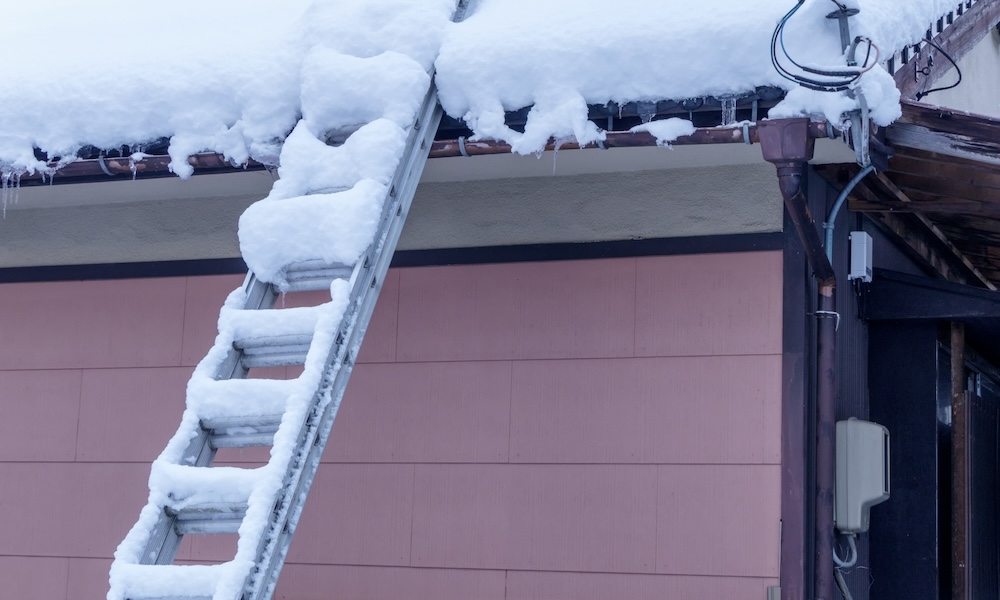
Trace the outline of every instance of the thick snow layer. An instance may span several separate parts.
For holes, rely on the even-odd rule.
[[[170,137],[171,168],[182,177],[192,174],[186,156],[201,151],[217,151],[239,164],[251,157],[274,164],[282,141],[302,116],[319,129],[362,124],[373,109],[391,119],[405,117],[408,104],[397,91],[424,86],[454,5],[454,0],[379,0],[375,2],[320,0],[211,0],[172,0],[167,11],[162,4],[97,1],[54,0],[47,2],[15,2],[4,6],[5,32],[0,38],[0,54],[6,57],[8,85],[0,86],[0,169],[17,172],[45,169],[32,153],[35,146],[51,157],[72,155],[84,144],[111,149]],[[375,108],[354,101],[370,91],[372,85],[384,93],[367,99]],[[371,73],[396,68],[400,78],[373,77]],[[361,68],[362,59],[372,59],[370,67]]]
[[[737,95],[753,91],[758,86],[775,86],[794,91],[771,115],[775,116],[811,115],[839,123],[844,110],[854,108],[856,103],[844,94],[808,91],[779,76],[770,62],[770,39],[777,23],[795,4],[792,0],[721,0],[685,3],[639,0],[620,8],[599,0],[577,0],[571,4],[554,0],[482,0],[464,23],[450,27],[437,62],[439,95],[448,114],[465,119],[478,136],[508,140],[518,153],[540,151],[548,137],[574,136],[583,143],[600,139],[600,132],[585,125],[587,104]],[[872,37],[886,58],[902,46],[920,40],[931,21],[956,6],[952,0],[856,0],[862,12],[851,20],[853,33]],[[837,7],[828,0],[809,0],[789,21],[784,38],[789,52],[799,63],[823,66],[843,66],[837,21],[824,18]],[[879,67],[865,75],[861,82],[875,121],[885,126],[899,115],[898,97],[891,77]],[[503,112],[533,106],[523,135],[504,126]]]
[[[83,144],[109,148],[171,138],[172,168],[182,177],[192,173],[185,156],[198,151],[219,151],[239,164],[249,157],[274,163],[284,139],[303,115],[313,133],[367,122],[373,111],[393,120],[406,112],[394,90],[415,87],[436,58],[441,101],[451,116],[465,117],[478,135],[509,140],[519,152],[537,151],[548,137],[594,141],[603,134],[584,117],[587,104],[742,94],[767,84],[792,91],[773,116],[813,114],[837,121],[854,103],[843,95],[804,91],[781,77],[771,67],[768,42],[777,22],[794,4],[794,0],[713,0],[691,3],[638,0],[620,8],[598,0],[478,0],[465,23],[451,25],[447,22],[454,0],[285,0],[281,2],[258,0],[173,0],[168,11],[158,4],[53,0],[8,3],[0,46],[8,84],[0,88],[0,169],[14,172],[44,168],[32,150],[36,147],[51,156],[72,156]],[[873,38],[884,56],[920,39],[930,23],[956,6],[954,0],[851,0],[862,12],[851,20],[853,33]],[[828,0],[807,0],[785,30],[788,49],[800,62],[817,65],[843,65],[836,22],[824,17],[836,7]],[[893,85],[881,68],[864,76],[862,84],[877,123],[886,124],[899,113]],[[504,127],[502,111],[534,106],[524,135]],[[375,108],[355,101],[374,87],[381,86]],[[398,71],[395,81],[369,77],[372,68]]]

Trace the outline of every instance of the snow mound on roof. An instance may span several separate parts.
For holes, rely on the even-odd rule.
[[[45,161],[35,157],[35,147],[50,157],[71,157],[84,145],[115,149],[169,137],[172,169],[184,178],[192,172],[186,156],[201,151],[216,151],[238,164],[251,158],[276,163],[281,144],[301,116],[345,125],[366,117],[327,106],[320,115],[309,101],[319,91],[347,100],[364,70],[353,70],[352,59],[379,60],[387,65],[403,54],[425,70],[436,63],[441,102],[449,114],[466,120],[478,136],[508,140],[518,152],[538,151],[549,137],[589,142],[601,139],[604,133],[586,119],[587,104],[740,95],[761,86],[778,86],[791,92],[773,116],[816,115],[835,121],[855,103],[844,95],[806,91],[779,76],[770,63],[770,36],[780,18],[795,4],[795,0],[710,0],[694,3],[636,0],[620,7],[601,0],[477,0],[467,21],[450,25],[444,15],[453,8],[454,0],[211,0],[172,0],[166,9],[162,3],[55,0],[47,2],[18,2],[4,8],[6,27],[0,41],[8,84],[0,88],[0,171],[13,172],[45,170]],[[862,12],[851,20],[853,33],[872,37],[884,56],[920,39],[930,23],[956,6],[955,0],[848,0]],[[807,0],[787,27],[786,44],[798,61],[818,65],[843,65],[836,22],[824,17],[836,7],[830,0]],[[876,122],[885,125],[898,115],[898,100],[890,76],[876,67],[861,82]],[[524,133],[506,127],[503,112],[533,106]],[[349,85],[331,86],[328,77]]]
[[[98,1],[54,0],[47,2],[20,2],[4,7],[5,31],[0,38],[0,54],[7,57],[5,71],[8,84],[0,87],[0,168],[6,172],[45,171],[45,161],[35,157],[35,147],[50,157],[71,157],[84,145],[106,148],[135,146],[170,137],[171,169],[183,178],[193,173],[186,157],[201,151],[219,152],[237,164],[252,158],[271,164],[277,162],[282,142],[302,115],[331,127],[371,120],[340,108],[350,103],[351,82],[371,83],[355,67],[362,58],[398,70],[403,57],[413,65],[407,77],[388,81],[410,88],[423,85],[437,52],[454,0],[379,0],[375,2],[320,0],[211,0],[172,0],[166,9],[163,4]],[[395,113],[378,106],[378,113],[404,114],[409,107],[397,105]],[[326,95],[327,101],[320,103],[309,100]]]
[[[719,0],[691,3],[638,0],[617,8],[602,0],[577,0],[570,5],[554,0],[482,0],[465,22],[450,27],[437,61],[439,97],[448,115],[464,119],[479,137],[506,140],[519,153],[539,152],[549,137],[561,138],[571,136],[584,143],[599,140],[603,134],[585,123],[587,104],[744,95],[759,86],[773,86],[796,91],[771,114],[775,116],[810,115],[840,123],[842,113],[857,106],[846,94],[808,91],[781,77],[770,62],[770,38],[781,17],[796,4],[791,0]],[[883,51],[883,59],[906,44],[920,40],[931,21],[956,6],[947,0],[868,0],[847,3],[862,10],[851,22],[853,34],[870,36]],[[786,27],[785,40],[790,53],[802,64],[844,66],[837,22],[825,17],[837,7],[827,0],[808,0]],[[899,116],[898,96],[892,78],[878,66],[863,77],[861,83],[876,122],[884,126]],[[504,125],[503,112],[532,107],[523,134]]]

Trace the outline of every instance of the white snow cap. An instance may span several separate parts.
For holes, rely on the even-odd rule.
[[[541,151],[549,137],[574,136],[583,143],[600,139],[600,133],[586,122],[586,105],[745,94],[760,86],[775,86],[794,92],[770,113],[772,117],[808,115],[840,122],[842,113],[857,106],[845,93],[828,93],[806,90],[781,77],[770,62],[770,38],[780,18],[797,4],[794,0],[720,0],[686,3],[637,0],[619,8],[601,0],[575,0],[572,4],[555,0],[482,0],[466,22],[450,27],[437,62],[437,83],[442,104],[450,115],[464,119],[479,137],[507,140],[518,153]],[[950,0],[856,0],[848,4],[862,11],[851,19],[852,34],[869,36],[882,51],[882,58],[921,38],[931,22],[957,6]],[[785,43],[790,53],[802,64],[844,66],[837,21],[825,18],[838,7],[828,0],[807,0],[785,28]],[[899,116],[898,93],[891,77],[878,66],[860,79],[875,122],[884,126]],[[504,112],[532,106],[523,135],[504,125]]]
[[[185,157],[199,151],[217,151],[239,164],[251,157],[273,164],[285,137],[303,115],[316,136],[315,123],[355,125],[368,117],[338,103],[356,96],[355,84],[369,84],[368,68],[393,70],[400,76],[384,87],[418,85],[420,76],[406,61],[427,70],[436,61],[441,102],[450,115],[465,119],[479,136],[506,139],[520,152],[536,151],[551,137],[589,142],[603,135],[586,117],[586,105],[741,94],[760,86],[779,86],[792,92],[771,116],[814,115],[837,121],[847,103],[842,95],[801,90],[774,72],[769,57],[770,33],[796,0],[711,0],[685,3],[639,0],[618,7],[601,0],[478,0],[465,23],[448,24],[455,0],[172,0],[169,11],[157,4],[53,0],[46,2],[17,2],[5,7],[6,29],[0,40],[9,85],[0,87],[0,168],[9,172],[35,171],[46,166],[34,156],[34,147],[51,156],[71,156],[85,144],[105,148],[142,144],[162,137],[171,138],[172,169],[184,178],[193,172]],[[852,33],[872,37],[884,56],[920,39],[930,23],[956,6],[955,0],[851,0],[862,11],[851,19]],[[843,65],[836,22],[824,17],[837,7],[828,0],[807,0],[786,27],[786,46],[798,61],[819,65]],[[876,123],[887,124],[899,113],[897,95],[888,74],[876,67],[861,80]],[[524,134],[505,127],[502,112],[534,105]],[[407,107],[379,106],[376,111],[393,121]],[[313,102],[329,94],[330,104]]]

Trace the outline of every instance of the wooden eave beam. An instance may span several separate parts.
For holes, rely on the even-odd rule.
[[[920,241],[921,245],[928,245],[927,242],[931,242],[930,246],[936,246],[947,262],[954,264],[956,271],[963,272],[967,282],[981,285],[996,292],[996,286],[977,269],[967,257],[926,217],[922,214],[914,214],[913,217],[920,223],[920,227],[923,231],[922,235],[925,239]],[[883,190],[888,193],[890,200],[912,203],[909,197],[901,190],[883,173],[875,173],[874,179]]]
[[[929,179],[948,180],[960,182],[972,186],[1000,190],[1000,167],[992,167],[973,160],[945,156],[940,154],[915,148],[897,147],[894,155],[890,162],[890,171],[894,174],[914,175]]]
[[[1000,137],[981,137],[970,134],[949,132],[919,124],[903,122],[899,121],[886,129],[886,141],[894,148],[915,148],[935,153],[942,156],[979,162],[996,167],[1000,167],[1000,146],[994,140],[1000,139]]]
[[[969,51],[985,37],[1000,20],[1000,3],[995,0],[979,0],[969,9],[954,19],[953,23],[931,39],[958,63]],[[915,59],[904,65],[895,73],[894,78],[903,98],[914,98],[918,92],[922,92],[933,87],[935,83],[952,69],[940,67],[951,64],[942,56],[938,56],[929,74],[918,79],[914,75]],[[925,44],[923,52],[930,51],[938,54],[937,50]]]
[[[877,173],[861,181],[854,189],[849,197],[849,209],[864,212],[881,228],[903,241],[917,259],[945,279],[956,283],[976,285],[995,291],[997,287],[972,264],[970,260],[928,219],[920,214],[878,210],[874,208],[889,205],[913,205],[912,201],[883,174]],[[834,165],[820,166],[813,167],[828,181],[835,186],[843,185],[841,174],[843,167]]]

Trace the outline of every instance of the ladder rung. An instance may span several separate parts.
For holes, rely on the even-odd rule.
[[[150,477],[150,484],[163,491],[168,496],[163,505],[164,517],[169,519],[185,513],[239,513],[247,504],[249,498],[260,481],[262,469],[249,469],[236,467],[201,467],[154,462]]]
[[[239,448],[255,446],[267,446],[273,444],[273,437],[281,423],[282,415],[276,414],[253,417],[230,417],[224,418],[202,419],[201,426],[208,432],[210,444],[215,448]]]
[[[242,352],[241,361],[244,367],[250,368],[296,365],[304,364],[312,339],[312,334],[290,334],[234,341],[234,348]]]
[[[286,278],[286,291],[305,291],[328,290],[332,282],[337,279],[350,279],[353,272],[353,266],[340,264],[330,265],[320,261],[306,261],[300,263],[289,265],[284,271]]]
[[[230,505],[215,505],[187,508],[173,514],[175,521],[174,528],[179,535],[193,534],[210,534],[237,533],[246,513],[247,505],[243,503]]]
[[[212,600],[221,581],[240,574],[236,565],[232,563],[224,563],[212,565],[141,565],[120,563],[113,565],[111,572],[112,584],[125,592],[124,597],[128,600]]]

